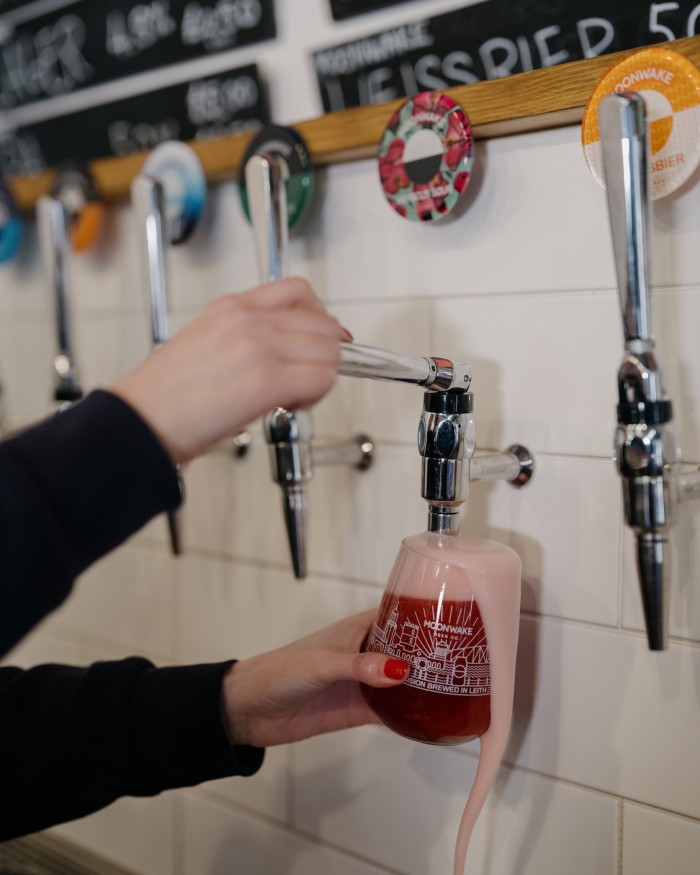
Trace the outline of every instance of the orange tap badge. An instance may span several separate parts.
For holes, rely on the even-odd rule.
[[[642,96],[646,105],[649,128],[651,193],[653,199],[659,199],[678,189],[692,174],[700,161],[700,72],[695,65],[680,54],[664,48],[648,48],[632,54],[614,67],[599,81],[586,106],[582,126],[582,141],[587,162],[597,181],[604,186],[604,179],[598,118],[599,103],[611,93],[635,92]]]

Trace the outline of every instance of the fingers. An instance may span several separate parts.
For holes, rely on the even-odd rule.
[[[385,654],[367,652],[350,654],[325,651],[315,656],[318,661],[315,667],[318,685],[328,686],[343,681],[355,681],[376,688],[383,688],[396,686],[405,681],[409,675],[410,667],[408,663]]]
[[[262,309],[275,309],[297,307],[322,313],[326,313],[326,309],[321,301],[314,293],[307,281],[299,277],[290,277],[266,284],[242,293],[238,296],[241,303]]]

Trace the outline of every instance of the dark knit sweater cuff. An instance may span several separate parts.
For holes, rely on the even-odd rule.
[[[142,794],[147,795],[164,789],[197,784],[208,780],[236,775],[247,776],[254,774],[262,764],[265,749],[243,746],[231,746],[222,720],[220,702],[223,679],[232,662],[167,668],[144,667],[134,679],[129,710],[132,716],[129,729],[135,764],[143,783]]]
[[[23,432],[17,440],[8,439],[4,449],[36,482],[46,500],[52,502],[58,519],[62,521],[76,558],[75,575],[130,536],[156,515],[179,505],[181,496],[177,473],[165,450],[150,428],[130,406],[110,392],[97,390],[67,410]]]

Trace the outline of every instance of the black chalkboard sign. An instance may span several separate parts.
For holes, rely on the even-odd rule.
[[[428,90],[442,90],[451,86],[507,76],[534,69],[692,35],[700,31],[700,1],[659,2],[634,0],[485,0],[463,9],[401,25],[373,35],[315,52],[313,57],[324,110],[329,111],[382,102]]]
[[[255,65],[250,65],[208,77],[167,87],[51,119],[22,128],[0,138],[0,176],[9,176],[27,173],[77,160],[85,161],[97,157],[128,154],[135,151],[152,149],[163,141],[172,139],[191,140],[244,131],[269,121],[268,106]]]
[[[19,8],[23,6],[27,6],[31,3],[35,2],[35,0],[0,0],[0,14]]]
[[[335,20],[341,20],[366,13],[371,11],[405,2],[407,0],[330,0],[332,15]]]
[[[0,109],[8,109],[69,93],[108,81],[270,39],[276,35],[273,0],[140,0],[77,0],[71,4],[17,25],[2,36],[0,47]]]

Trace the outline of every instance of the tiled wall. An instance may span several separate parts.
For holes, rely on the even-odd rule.
[[[682,506],[674,534],[670,648],[659,655],[646,650],[628,531],[622,525],[619,488],[611,458],[617,371],[623,344],[603,193],[586,169],[576,127],[479,143],[477,164],[461,215],[431,228],[402,221],[381,201],[373,161],[346,164],[319,174],[319,199],[289,251],[292,271],[305,275],[358,341],[418,354],[444,354],[472,363],[480,449],[498,450],[518,440],[536,454],[536,479],[520,493],[502,484],[475,484],[463,528],[511,543],[524,558],[523,605],[513,732],[496,787],[476,829],[467,872],[494,875],[697,875],[700,845],[700,504]],[[184,557],[169,557],[162,518],[84,576],[70,601],[14,654],[16,662],[86,662],[139,652],[162,664],[246,656],[277,645],[377,602],[401,538],[425,527],[414,429],[422,406],[420,389],[342,378],[314,413],[318,438],[341,438],[362,429],[379,444],[370,472],[318,469],[311,491],[310,577],[302,586],[291,580],[278,505],[258,427],[250,456],[238,461],[221,448],[188,467]],[[365,727],[270,750],[260,775],[162,795],[154,800],[121,800],[109,809],[55,831],[143,875],[381,875],[442,875],[450,871],[455,834],[477,761],[478,743],[448,750],[411,743],[376,727]],[[653,252],[654,305],[659,343],[685,462],[700,464],[700,344],[700,204],[697,174],[679,195],[655,205]],[[86,384],[107,385],[148,351],[148,331],[136,269],[130,211],[125,205],[111,211],[104,241],[97,250],[73,260],[77,346]],[[22,424],[49,412],[52,341],[48,296],[41,283],[34,240],[28,239],[19,262],[0,273],[0,369],[10,421]],[[172,300],[181,323],[219,293],[247,288],[257,280],[251,242],[234,183],[213,189],[204,225],[188,244],[170,253]]]

